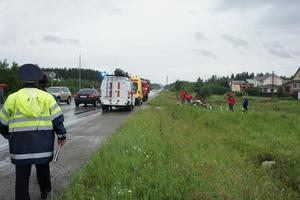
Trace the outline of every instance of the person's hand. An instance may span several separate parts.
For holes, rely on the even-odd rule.
[[[58,140],[58,144],[62,146],[65,144],[66,140],[67,139],[60,140],[59,138]]]

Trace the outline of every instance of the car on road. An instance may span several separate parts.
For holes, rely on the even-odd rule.
[[[56,99],[58,104],[62,102],[66,102],[68,104],[72,103],[71,102],[71,97],[72,95],[69,89],[70,88],[64,87],[49,87],[48,89],[47,87],[47,92],[52,94]]]
[[[77,108],[80,104],[84,104],[86,106],[88,104],[92,104],[95,108],[98,102],[99,104],[100,102],[100,94],[98,90],[97,89],[89,88],[83,88],[76,94],[75,99],[75,104]]]

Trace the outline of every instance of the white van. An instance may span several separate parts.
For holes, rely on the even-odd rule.
[[[120,76],[108,75],[103,78],[101,86],[101,102],[102,110],[105,111],[109,110],[113,107],[123,107],[130,111],[133,109],[135,101],[133,94],[133,86],[131,80],[126,77]]]

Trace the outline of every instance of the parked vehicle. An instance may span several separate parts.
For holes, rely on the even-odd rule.
[[[148,95],[150,91],[151,87],[150,81],[145,79],[142,79],[142,86],[143,98],[143,102],[146,102],[148,99]]]
[[[86,106],[88,104],[92,104],[95,108],[98,102],[99,104],[100,102],[100,93],[96,90],[98,89],[90,88],[83,88],[76,94],[75,99],[75,104],[77,108],[80,104],[84,104]]]
[[[68,104],[72,103],[71,102],[71,96],[72,96],[70,91],[69,88],[65,87],[49,87],[48,89],[47,87],[47,92],[51,93],[56,98],[58,105],[61,102],[66,102]]]
[[[136,106],[141,105],[143,101],[141,100],[143,99],[142,84],[141,78],[137,76],[133,76],[132,75],[131,80],[133,84],[133,91],[135,100],[135,104]]]
[[[131,111],[134,107],[134,99],[135,101],[133,94],[133,85],[132,83],[127,77],[123,76],[108,75],[103,78],[101,86],[101,106],[103,111],[107,111],[113,107],[121,107],[125,108],[129,111]]]

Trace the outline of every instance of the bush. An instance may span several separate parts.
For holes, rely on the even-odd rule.
[[[210,96],[211,94],[211,92],[209,88],[204,86],[204,87],[199,88],[196,93],[198,94],[196,95],[206,96]]]
[[[277,97],[280,98],[288,97],[289,95],[284,91],[283,87],[279,87],[276,94]]]
[[[212,88],[212,90],[213,88],[212,93],[218,95],[222,95],[229,91],[229,88],[227,88],[223,86],[216,86]]]
[[[259,88],[255,87],[250,87],[252,88],[248,88],[244,91],[250,96],[260,96],[260,93]]]
[[[218,84],[212,83],[208,83],[210,84],[206,84],[196,90],[198,94],[206,94],[204,95],[209,96],[213,94],[214,95],[222,95],[228,92],[229,92],[229,88],[227,88]]]
[[[240,92],[235,92],[236,96],[241,97],[245,94],[245,92],[239,91]]]

